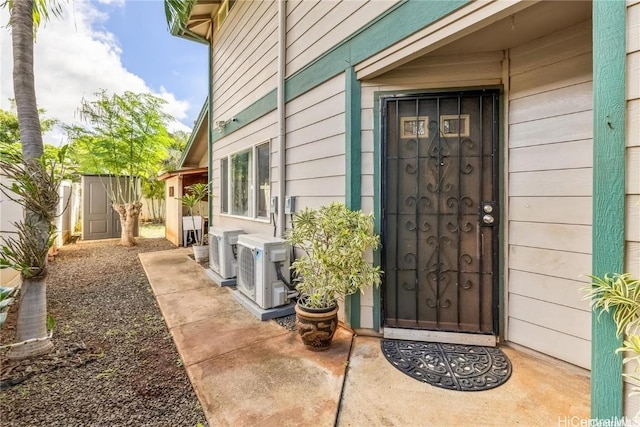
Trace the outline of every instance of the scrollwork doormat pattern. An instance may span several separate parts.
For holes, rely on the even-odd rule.
[[[507,357],[500,349],[491,347],[394,340],[381,340],[381,346],[383,354],[390,363],[402,372],[415,379],[442,388],[461,391],[479,391],[491,389],[500,386],[508,380],[512,371],[511,363]]]

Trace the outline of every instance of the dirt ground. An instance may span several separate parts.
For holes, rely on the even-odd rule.
[[[51,264],[47,279],[48,311],[57,320],[53,338],[55,349],[49,355],[18,363],[7,360],[3,350],[0,354],[0,426],[191,426],[206,425],[205,418],[159,310],[138,258],[138,253],[171,249],[173,245],[163,238],[140,237],[135,248],[124,248],[115,240],[84,242],[64,246]],[[0,332],[0,345],[12,342],[15,331],[15,317],[18,304],[14,304],[7,322]]]

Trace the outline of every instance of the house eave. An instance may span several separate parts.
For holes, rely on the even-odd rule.
[[[169,25],[169,30],[172,35],[205,44],[211,39],[213,30],[213,18],[222,1],[218,0],[189,0],[180,5],[183,9],[181,12],[182,18],[170,20]]]
[[[186,168],[173,171],[168,171],[159,176],[158,179],[162,181],[178,176],[194,175],[207,173],[208,168]]]
[[[198,135],[200,129],[203,125],[208,123],[208,120],[204,120],[209,117],[208,116],[209,105],[208,96],[202,107],[194,126],[184,151],[178,163],[180,168],[185,167],[184,163],[189,156],[190,152],[193,148]]]

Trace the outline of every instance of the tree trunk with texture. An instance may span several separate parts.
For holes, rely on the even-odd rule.
[[[44,278],[38,279],[24,279],[20,291],[20,305],[17,322],[17,331],[15,341],[18,345],[11,348],[7,355],[10,360],[20,360],[38,356],[49,352],[53,347],[53,343],[47,337],[47,331],[46,327],[47,323],[46,296],[46,283]],[[30,342],[23,344],[18,344],[31,339],[38,339],[38,341]]]
[[[135,246],[134,231],[136,222],[141,210],[142,203],[138,202],[134,202],[132,203],[119,204],[115,203],[111,206],[119,213],[122,228],[121,235],[121,245],[128,247]]]
[[[23,158],[27,159],[40,158],[43,153],[43,143],[35,93],[33,43],[33,9],[34,5],[33,0],[14,0],[11,12],[11,26],[13,61],[13,83]],[[23,278],[18,318],[16,328],[16,342],[21,342],[26,340],[43,338],[47,335],[46,326],[46,270],[36,278]],[[54,348],[49,338],[11,348],[7,356],[11,359],[25,359],[43,354]],[[49,225],[40,217],[26,210],[25,215],[25,223],[35,227],[39,230],[47,230]],[[38,243],[48,245],[45,238]]]
[[[22,149],[24,158],[39,158],[43,152],[43,145],[41,129],[36,100],[33,64],[34,64],[33,47],[33,0],[15,0],[11,14],[11,24],[13,59],[13,79],[15,98]]]

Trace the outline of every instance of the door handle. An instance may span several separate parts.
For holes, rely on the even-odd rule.
[[[481,225],[492,226],[495,224],[496,207],[494,203],[489,201],[484,201],[481,203],[480,216]]]

